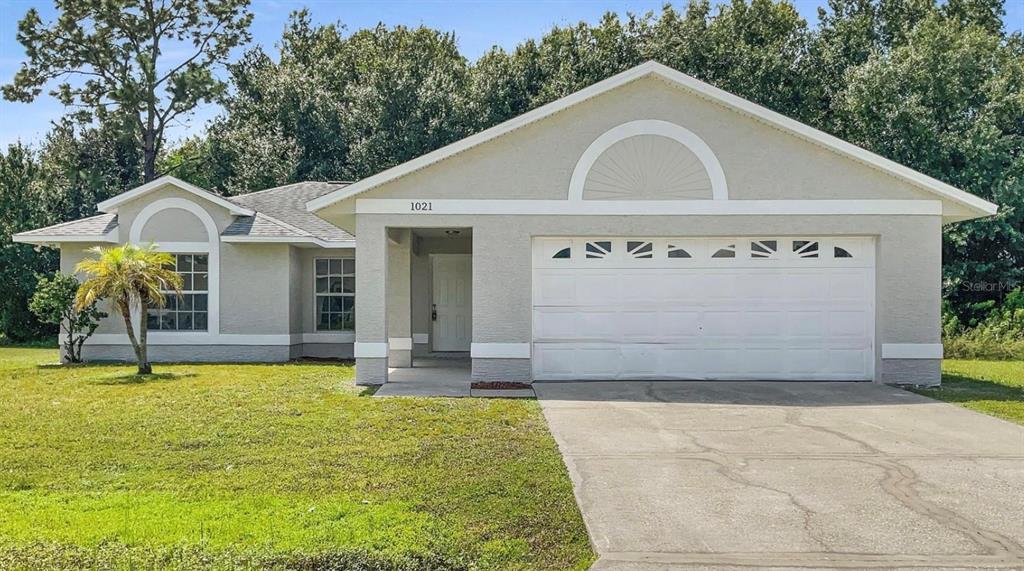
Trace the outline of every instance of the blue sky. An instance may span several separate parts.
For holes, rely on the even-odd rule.
[[[539,37],[554,25],[572,24],[582,20],[594,23],[607,11],[640,13],[659,10],[665,0],[472,0],[450,1],[426,0],[398,1],[328,0],[293,1],[287,0],[253,0],[252,7],[255,16],[252,30],[255,43],[272,48],[279,37],[290,12],[305,6],[309,8],[315,22],[324,23],[341,21],[351,30],[372,26],[380,22],[390,25],[425,25],[455,33],[462,53],[472,61],[495,44],[509,49],[525,39]],[[65,112],[60,104],[47,95],[41,95],[33,104],[12,103],[0,100],[0,144],[3,148],[17,140],[33,144],[38,143],[49,129],[50,123]],[[31,6],[36,6],[46,20],[54,18],[53,2],[32,0],[0,0],[0,82],[8,83],[25,55],[15,38],[17,22]],[[169,131],[171,142],[202,131],[205,124],[219,112],[216,106],[208,105]],[[1024,0],[1007,0],[1007,29],[1016,30],[1024,28]],[[826,0],[791,0],[801,13],[812,25],[816,20],[816,9]],[[673,3],[684,7],[686,0],[679,0]]]

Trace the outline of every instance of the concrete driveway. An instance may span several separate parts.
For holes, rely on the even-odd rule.
[[[565,460],[588,528],[600,558],[593,569],[651,571],[673,569],[709,569],[1024,568],[1024,428],[893,388],[865,383],[591,382],[533,384]]]

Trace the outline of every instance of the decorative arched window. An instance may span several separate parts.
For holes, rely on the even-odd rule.
[[[838,246],[834,246],[834,258],[853,258],[853,255],[847,250]]]
[[[801,240],[794,240],[792,244],[792,250],[798,258],[819,258],[819,244],[817,241]]]
[[[556,252],[552,257],[552,259],[569,259],[571,256],[571,247],[566,247]]]
[[[633,258],[644,259],[648,259],[653,258],[653,243],[648,241],[627,241],[627,251]]]
[[[711,257],[717,259],[732,258],[736,258],[736,246],[734,243],[716,250]]]
[[[685,258],[692,258],[692,255],[688,251],[681,247],[669,243],[668,248],[668,258],[682,259]]]
[[[751,257],[755,259],[773,259],[777,257],[778,247],[778,242],[775,240],[764,240],[762,241],[751,241],[750,245],[751,249]]]
[[[611,241],[595,241],[586,243],[586,258],[591,259],[602,259],[608,256],[612,250],[612,245]]]

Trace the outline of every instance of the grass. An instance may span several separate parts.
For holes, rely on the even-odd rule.
[[[999,417],[1020,424],[1024,425],[1024,361],[1001,361],[955,360],[948,359],[943,361],[942,387],[931,389],[915,389],[915,392],[940,400],[956,404],[969,409]]]
[[[562,460],[535,401],[488,399],[373,399],[353,384],[352,366],[320,363],[268,365],[157,365],[155,375],[140,378],[131,367],[112,365],[54,366],[56,350],[31,348],[0,348],[0,568],[94,568],[505,569],[585,569],[594,559]]]

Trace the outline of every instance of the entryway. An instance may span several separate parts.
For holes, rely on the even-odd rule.
[[[402,396],[443,397],[471,397],[471,361],[467,359],[428,357],[417,357],[412,368],[390,368],[388,382],[382,385],[373,396],[379,397]]]
[[[433,341],[432,346],[434,352],[469,352],[472,338],[472,254],[431,254],[432,278],[432,300],[431,313]]]

